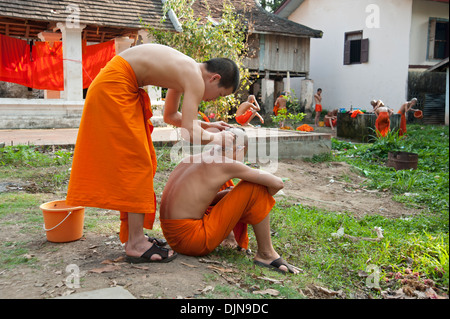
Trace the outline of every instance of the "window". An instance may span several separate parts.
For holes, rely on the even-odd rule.
[[[448,20],[438,19],[434,18],[430,18],[429,22],[428,43],[428,60],[439,60],[447,58],[449,56],[448,51],[448,31],[449,25]]]
[[[363,31],[357,31],[355,32],[351,32],[345,33],[344,56],[344,65],[367,63],[369,54],[369,39],[363,39]]]

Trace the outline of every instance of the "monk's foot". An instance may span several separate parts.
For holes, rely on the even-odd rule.
[[[237,249],[238,248],[238,244],[236,240],[235,239],[231,239],[225,238],[220,245],[221,246],[225,248]]]
[[[152,242],[150,242],[146,236],[142,236],[139,240],[130,240],[126,243],[125,248],[125,252],[128,257],[141,258],[146,253],[145,257],[149,262],[154,261],[154,262],[161,261],[166,258],[170,258],[174,256],[174,252],[171,250],[164,250],[164,252],[158,252],[156,249],[158,246]],[[155,245],[155,249],[152,250],[150,249]],[[154,253],[150,254],[147,252],[152,252]]]
[[[224,239],[220,245],[221,246],[225,248],[237,249],[238,248],[238,244],[235,238],[234,233],[235,232],[231,231],[227,238]]]
[[[263,254],[258,251],[254,258],[254,263],[259,266],[263,266],[284,274],[288,273],[297,274],[302,270],[289,264],[281,257],[276,252],[268,254]]]

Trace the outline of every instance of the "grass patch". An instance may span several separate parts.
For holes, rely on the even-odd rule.
[[[274,233],[272,238],[275,248],[285,259],[304,270],[299,276],[285,276],[253,265],[251,258],[245,258],[241,253],[219,248],[211,254],[233,264],[239,271],[237,281],[240,287],[219,285],[216,292],[209,293],[208,298],[213,296],[256,298],[304,298],[304,290],[311,282],[337,291],[342,290],[348,298],[371,295],[376,298],[380,297],[379,291],[369,289],[366,285],[367,274],[372,264],[380,270],[380,289],[384,290],[388,288],[395,289],[401,286],[401,277],[410,272],[418,274],[421,280],[431,279],[437,287],[444,287],[448,292],[449,270],[449,175],[449,127],[409,125],[407,138],[400,138],[394,134],[385,139],[379,139],[372,143],[351,143],[332,138],[333,153],[311,158],[311,162],[344,161],[353,166],[358,173],[366,177],[364,186],[373,189],[389,190],[395,200],[422,209],[422,214],[405,218],[391,219],[380,216],[367,216],[359,219],[352,216],[350,212],[346,214],[322,210],[281,201],[276,204],[271,214],[271,227]],[[64,193],[69,178],[72,152],[63,150],[47,152],[31,147],[19,147],[0,148],[0,182],[11,180],[36,184],[34,194],[32,189],[0,193],[0,225],[4,228],[20,223],[20,231],[40,231],[42,226],[42,213],[38,206],[54,195],[42,193],[56,191]],[[87,231],[110,234],[117,232],[119,223],[118,213],[88,208],[85,226]],[[26,243],[8,241],[0,244],[0,261],[3,267],[13,267],[18,264],[34,261],[27,257]],[[400,150],[419,154],[418,170],[397,171],[385,166],[388,151]],[[383,229],[384,238],[380,242],[362,241],[355,242],[343,237],[338,238],[331,235],[342,227],[347,235],[362,237],[377,237],[373,231],[376,226]],[[168,173],[177,165],[170,160],[170,148],[156,149],[158,158],[158,172]],[[272,288],[280,292],[279,296],[255,295],[250,291],[267,289]],[[254,237],[250,231],[252,251],[256,249]],[[263,277],[269,277],[279,282],[269,282]]]

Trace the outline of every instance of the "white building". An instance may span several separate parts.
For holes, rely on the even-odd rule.
[[[286,0],[276,13],[293,21],[323,31],[323,39],[311,39],[310,77],[314,82],[314,89],[323,88],[323,109],[351,107],[371,110],[370,100],[381,99],[396,112],[407,97],[408,70],[424,70],[448,56],[448,27],[449,7],[448,0],[433,1],[425,0]]]

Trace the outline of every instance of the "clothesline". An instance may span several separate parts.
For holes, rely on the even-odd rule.
[[[83,88],[88,88],[92,81],[109,60],[115,56],[115,45],[114,40],[94,45],[87,45],[85,41],[82,44],[82,60],[67,59],[63,59],[63,54],[62,42],[57,41],[50,45],[49,42],[36,42],[32,45],[28,44],[27,41],[2,35],[0,33],[0,81],[10,82],[19,84],[36,89],[56,90],[60,91],[64,91],[64,71],[63,62],[64,60],[81,63],[83,71]]]

